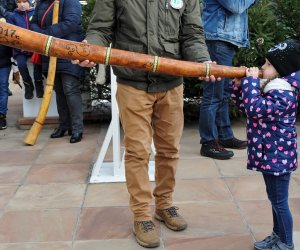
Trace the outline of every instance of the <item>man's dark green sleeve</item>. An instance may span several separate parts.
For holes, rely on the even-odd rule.
[[[109,46],[112,41],[113,36],[114,32],[114,28],[116,20],[115,19],[115,0],[95,0],[95,5],[91,15],[91,17],[87,32],[86,39],[90,44],[94,44],[104,46]]]
[[[180,34],[181,50],[184,60],[199,62],[202,62],[210,60],[210,58],[205,41],[203,27],[200,15],[200,8],[198,0],[191,0],[187,1],[187,5],[184,12],[181,20],[182,24],[182,28]]]

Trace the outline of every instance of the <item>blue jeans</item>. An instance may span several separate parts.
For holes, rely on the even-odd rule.
[[[293,220],[292,215],[289,208],[288,199],[288,193],[291,174],[287,174],[278,176],[263,174],[264,179],[266,186],[266,190],[267,194],[272,206],[273,220],[273,230],[280,238],[282,242],[288,245],[293,245]]]
[[[21,54],[16,56],[16,59],[20,73],[24,82],[28,83],[32,83],[33,82],[28,69],[27,62],[29,59],[29,57],[25,55]],[[34,77],[34,81],[41,81],[43,80],[42,69],[42,65],[36,64],[33,65],[34,69],[33,71]]]
[[[79,79],[71,75],[63,73],[56,73],[55,78],[55,83],[54,88],[56,93],[57,111],[58,109],[60,128],[65,130],[72,129],[72,133],[83,133],[83,120],[82,101],[80,87],[80,83]]]
[[[29,57],[22,54],[18,55],[17,55],[15,59],[16,59],[21,76],[22,76],[23,82],[30,83],[32,83],[32,79],[29,72],[27,65],[27,61],[29,58]]]
[[[0,114],[6,115],[7,111],[8,97],[8,82],[10,71],[10,66],[8,67],[1,67],[0,70]]]
[[[230,122],[229,115],[228,103],[228,99],[230,95],[229,90],[229,84],[231,79],[226,78],[222,78],[222,80],[214,83],[210,82],[205,82],[203,85],[203,94],[200,109],[199,130],[201,139],[200,143],[204,143],[210,141],[220,139],[229,139],[233,138],[233,133]],[[209,53],[212,61],[216,61],[220,65],[232,66],[232,62],[235,52],[236,47],[228,42],[218,41],[206,41]]]

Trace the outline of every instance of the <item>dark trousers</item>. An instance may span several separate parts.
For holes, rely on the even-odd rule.
[[[24,82],[28,83],[32,83],[32,77],[31,77],[27,66],[27,62],[29,59],[29,57],[25,55],[21,54],[17,56],[16,55],[16,59],[20,73]],[[42,71],[42,65],[40,64],[34,64],[34,68],[33,72],[34,76],[34,81],[41,81],[43,80]]]
[[[229,139],[233,138],[233,133],[230,122],[229,115],[228,100],[230,95],[229,92],[229,84],[232,79],[226,78],[222,78],[222,80],[214,83],[208,82],[203,82],[203,94],[201,103],[200,108],[200,113],[199,130],[201,139],[200,143],[204,143],[209,141],[221,139]],[[207,41],[207,45],[208,49],[211,59],[221,65],[231,66],[232,62],[235,52],[235,47],[227,42],[219,41]]]
[[[263,174],[264,180],[265,181],[267,194],[272,206],[273,220],[273,230],[280,238],[282,242],[288,245],[293,245],[293,220],[292,215],[289,208],[288,199],[288,194],[290,179],[291,174],[287,174],[278,176]]]
[[[79,79],[71,75],[63,73],[57,73],[55,77],[55,86],[57,107],[59,118],[60,128],[65,129],[72,129],[72,133],[83,133],[83,122],[82,101],[80,89],[80,83]]]

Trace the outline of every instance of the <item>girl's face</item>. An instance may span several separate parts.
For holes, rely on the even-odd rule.
[[[264,79],[273,79],[279,76],[278,72],[276,70],[273,66],[268,60],[269,59],[266,59],[265,64],[262,66],[263,76]]]
[[[29,10],[30,6],[29,2],[26,0],[18,0],[16,1],[17,5],[17,9],[21,11],[24,11]]]

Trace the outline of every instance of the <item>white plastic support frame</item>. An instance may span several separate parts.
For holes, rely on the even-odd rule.
[[[116,77],[111,70],[111,114],[112,118],[100,151],[96,161],[94,164],[92,172],[90,179],[90,183],[97,183],[120,182],[126,182],[125,176],[124,151],[123,154],[122,160],[120,160],[121,151],[120,136],[120,127],[119,112],[116,100],[116,94],[117,88]],[[104,162],[107,150],[112,139],[113,153],[113,162]],[[150,181],[154,181],[154,171],[155,167],[154,161],[149,161],[149,177]],[[152,152],[155,153],[155,148],[152,142],[151,147]]]

